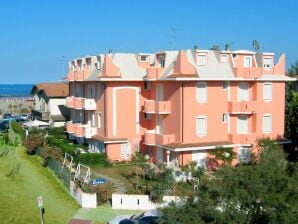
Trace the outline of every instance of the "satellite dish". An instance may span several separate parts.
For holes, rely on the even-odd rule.
[[[260,47],[260,46],[257,40],[253,40],[252,44],[255,51],[258,51]]]

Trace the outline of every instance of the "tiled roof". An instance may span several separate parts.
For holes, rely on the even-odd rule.
[[[49,97],[65,97],[69,95],[69,88],[68,84],[62,83],[37,83],[33,88],[31,92],[34,92],[34,90],[41,91],[42,91]]]

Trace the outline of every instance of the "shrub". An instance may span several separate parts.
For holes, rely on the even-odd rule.
[[[23,145],[26,149],[27,154],[31,155],[36,153],[36,150],[38,146],[42,146],[44,142],[44,137],[42,135],[38,134],[36,135],[29,135],[28,138],[24,139],[23,144]]]
[[[64,126],[62,127],[55,127],[49,128],[48,133],[49,135],[58,136],[59,136],[60,139],[63,135],[64,136],[63,139],[65,136],[65,128]]]
[[[50,157],[56,159],[56,160],[61,162],[63,157],[62,153],[60,149],[55,147],[51,147],[47,145],[44,145],[42,148],[41,152],[41,156],[43,159],[43,166],[47,167],[48,161]]]
[[[62,151],[74,156],[76,155],[76,149],[75,145],[69,143],[71,143],[71,142],[65,139],[58,139],[55,137],[51,136],[47,139],[48,141],[48,145],[51,146],[56,147],[61,149]]]
[[[24,138],[25,134],[25,132],[21,125],[15,121],[11,121],[13,122],[10,122],[10,127],[12,128],[14,132],[18,134],[23,138]]]
[[[77,163],[81,163],[85,165],[99,165],[99,164],[103,165],[107,165],[107,161],[106,154],[104,153],[84,153],[76,156],[75,160]]]

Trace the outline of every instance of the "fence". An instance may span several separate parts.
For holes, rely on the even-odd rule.
[[[122,209],[139,210],[143,210],[154,209],[168,205],[171,202],[179,202],[183,201],[179,197],[175,196],[164,196],[163,198],[163,202],[161,203],[155,203],[151,202],[148,195],[138,195],[118,194],[112,194],[112,209]]]
[[[62,164],[58,161],[55,159],[50,157],[48,160],[48,168],[50,168],[61,181],[67,188],[68,190],[70,186],[71,175],[69,170],[65,167],[62,170]],[[37,147],[36,154],[40,156],[41,156],[41,151],[43,150],[39,147],[38,149]]]

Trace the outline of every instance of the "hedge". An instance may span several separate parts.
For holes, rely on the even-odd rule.
[[[106,154],[104,153],[83,153],[76,156],[75,161],[81,163],[85,165],[107,165],[107,161]]]

